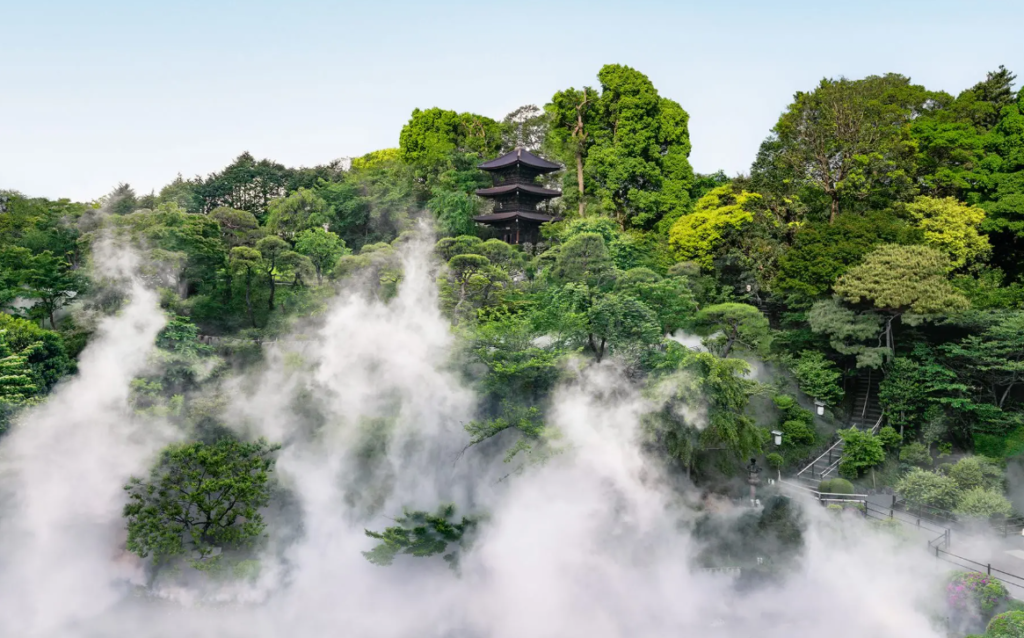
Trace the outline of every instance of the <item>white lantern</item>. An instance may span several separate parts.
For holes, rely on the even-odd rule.
[[[774,438],[774,444],[777,446],[781,445],[782,439],[782,431],[774,430],[770,432]]]
[[[816,413],[820,416],[824,414],[825,406],[826,406],[825,402],[815,398],[814,403],[816,407]]]

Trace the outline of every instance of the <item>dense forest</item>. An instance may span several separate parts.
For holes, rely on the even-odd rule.
[[[244,153],[218,173],[175,180],[149,195],[122,184],[97,202],[52,201],[0,190],[0,447],[76,377],[106,318],[125,313],[131,290],[108,265],[127,246],[136,257],[135,278],[156,296],[165,321],[126,398],[133,418],[158,422],[180,435],[122,481],[123,547],[144,560],[145,588],[198,579],[257,578],[266,555],[302,533],[279,522],[297,516],[301,501],[276,468],[296,435],[328,439],[329,411],[314,384],[298,388],[279,378],[294,424],[274,435],[244,426],[231,401],[271,364],[303,370],[309,361],[286,349],[342,324],[335,308],[401,308],[419,293],[444,319],[443,339],[425,314],[401,320],[423,343],[410,343],[384,309],[363,314],[411,352],[445,342],[442,370],[474,397],[437,467],[478,467],[499,486],[544,470],[567,452],[564,388],[592,384],[614,414],[618,395],[635,408],[633,437],[644,466],[691,503],[690,533],[699,547],[686,559],[704,568],[773,560],[758,578],[777,583],[804,549],[803,514],[765,485],[762,506],[728,522],[712,515],[715,498],[746,502],[748,462],[753,458],[771,477],[791,477],[840,440],[838,472],[820,492],[889,493],[958,521],[1011,521],[1024,510],[1013,485],[1024,450],[1024,93],[1002,66],[955,95],[929,89],[900,74],[825,80],[794,95],[743,176],[693,172],[686,106],[660,94],[643,72],[612,64],[599,71],[595,85],[561,90],[542,106],[526,105],[500,119],[435,107],[415,110],[397,138],[400,146],[313,168],[292,168]],[[343,438],[349,458],[343,498],[366,542],[351,550],[378,569],[414,557],[443,557],[456,577],[493,515],[484,496],[441,490],[435,503],[413,490],[403,503],[389,458],[403,409],[393,406],[366,411]],[[520,147],[564,165],[545,184],[563,191],[545,210],[556,217],[536,244],[509,245],[472,219],[489,206],[474,191],[491,184],[479,163]],[[1016,636],[1023,623],[1012,610],[989,626],[990,636]],[[987,606],[963,631],[983,632],[989,618],[1016,606],[1005,601]],[[426,403],[456,400],[428,384]],[[991,586],[958,574],[971,591]],[[415,291],[424,276],[432,292]]]

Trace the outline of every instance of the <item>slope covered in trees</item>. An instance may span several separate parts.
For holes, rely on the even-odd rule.
[[[346,171],[339,164],[294,169],[244,153],[219,173],[171,182],[159,192],[141,196],[124,184],[100,202],[80,204],[6,193],[0,228],[0,428],[70,375],[97,319],[123,305],[117,282],[99,276],[97,242],[125,242],[141,253],[143,274],[170,320],[157,340],[156,364],[131,382],[132,410],[177,424],[190,440],[168,447],[148,475],[128,483],[128,548],[142,556],[208,570],[223,562],[244,571],[263,546],[265,507],[284,507],[273,476],[277,442],[253,441],[227,427],[221,411],[226,377],[259,367],[267,341],[304,335],[345,291],[363,290],[383,304],[395,299],[407,274],[409,247],[430,223],[437,302],[455,342],[448,368],[477,396],[458,457],[522,472],[559,453],[559,430],[553,423],[554,393],[583,369],[613,367],[648,403],[638,430],[647,463],[711,491],[734,492],[752,455],[785,474],[799,469],[841,429],[846,448],[840,471],[850,480],[897,488],[918,501],[975,517],[1010,513],[1001,475],[1024,451],[1024,173],[1024,94],[1002,67],[955,96],[927,89],[900,75],[827,79],[796,94],[765,139],[748,175],[695,174],[689,164],[688,113],[636,69],[610,64],[599,71],[596,85],[558,91],[545,106],[524,106],[501,120],[436,107],[416,110],[398,135],[399,146],[358,157]],[[476,164],[519,145],[542,153],[567,167],[549,178],[564,191],[538,244],[510,247],[471,220],[487,206],[473,192],[488,182]],[[401,555],[444,555],[454,567],[487,517],[440,503],[402,513],[391,527],[367,532],[381,544],[365,553],[373,563],[388,565]],[[883,415],[874,433],[850,429],[867,370],[880,382],[873,398]],[[388,426],[367,422],[359,454],[367,468],[388,450]],[[303,408],[314,424],[317,399],[307,398]],[[825,409],[821,419],[811,410],[816,399]]]

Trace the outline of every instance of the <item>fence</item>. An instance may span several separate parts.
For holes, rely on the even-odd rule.
[[[937,544],[932,549],[937,559],[944,561],[970,571],[981,573],[985,573],[1005,584],[1024,590],[1024,577],[1000,570],[996,568],[992,567],[991,563],[984,564],[954,554],[942,548]]]

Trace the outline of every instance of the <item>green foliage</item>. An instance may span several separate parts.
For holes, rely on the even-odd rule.
[[[758,308],[749,304],[733,303],[724,303],[704,308],[696,315],[696,323],[706,329],[716,331],[704,341],[708,348],[723,358],[727,358],[732,351],[733,347],[739,345],[756,354],[765,354],[770,343],[771,335],[768,321]]]
[[[812,350],[804,350],[791,368],[799,383],[801,390],[808,395],[825,403],[832,406],[839,404],[842,400],[845,393],[841,386],[842,374],[836,365],[820,352]]]
[[[986,634],[986,638],[1024,638],[1024,611],[1016,610],[1018,611],[1010,611],[999,614],[992,618],[987,627]]]
[[[3,338],[11,354],[23,358],[31,370],[32,383],[39,392],[49,391],[64,375],[74,371],[74,363],[67,353],[61,334],[41,328],[31,321],[0,313],[0,329],[3,333]]]
[[[961,499],[961,492],[956,483],[952,478],[917,468],[914,468],[897,483],[896,491],[912,505],[925,506],[946,510],[952,510]]]
[[[854,485],[849,481],[842,478],[825,479],[819,483],[818,492],[825,494],[840,494],[847,495],[854,494]]]
[[[854,428],[846,430],[840,430],[839,433],[843,441],[843,452],[839,467],[840,474],[845,477],[855,479],[859,477],[865,470],[875,467],[884,461],[885,455],[882,441],[877,437],[867,432],[861,431]]]
[[[557,282],[571,282],[584,284],[595,291],[609,288],[614,282],[616,275],[615,267],[608,253],[604,238],[596,233],[583,233],[573,237],[562,246],[550,276]]]
[[[964,492],[975,489],[985,489],[1002,492],[1004,478],[1002,469],[992,461],[983,457],[975,456],[968,456],[961,459],[947,470],[946,474],[956,482],[958,489]]]
[[[903,440],[902,436],[891,426],[885,426],[879,430],[877,437],[886,450],[895,450],[899,448]]]
[[[585,168],[587,181],[593,183],[593,192],[604,209],[614,213],[622,227],[650,228],[668,211],[688,206],[693,174],[688,159],[690,148],[688,129],[688,115],[677,103],[659,96],[648,78],[630,67],[619,65],[605,65],[598,74],[602,94],[593,112],[597,123],[593,128],[593,143],[588,149]]]
[[[456,522],[454,504],[440,506],[435,514],[422,511],[405,511],[402,516],[395,519],[396,525],[386,528],[383,532],[365,531],[367,536],[381,542],[371,550],[362,553],[374,565],[390,566],[396,557],[401,554],[419,557],[428,557],[444,553],[450,545],[455,545],[454,549],[442,557],[452,569],[457,569],[460,550],[465,548],[469,540],[468,536],[475,528],[479,519],[466,517]]]
[[[907,209],[915,221],[915,226],[922,231],[925,244],[941,251],[947,255],[953,268],[960,268],[979,259],[987,254],[991,248],[987,238],[979,233],[978,229],[985,217],[985,212],[981,208],[964,205],[951,197],[940,199],[922,196],[907,205]]]
[[[38,388],[33,381],[33,374],[26,357],[15,354],[7,344],[6,331],[0,331],[0,403],[13,404],[18,404],[37,394]]]
[[[900,448],[899,460],[905,463],[921,467],[928,467],[932,465],[933,461],[927,447],[923,443],[917,442],[912,442]]]
[[[473,217],[477,212],[477,200],[470,194],[458,191],[450,191],[440,188],[435,188],[433,196],[427,203],[427,208],[434,214],[438,223],[439,231],[444,235],[455,236],[475,233],[476,227]]]
[[[766,455],[766,461],[771,468],[778,470],[784,465],[785,461],[784,457],[781,454],[773,452]]]
[[[773,399],[775,406],[780,410],[780,424],[779,428],[783,434],[782,447],[791,448],[813,445],[817,439],[813,422],[813,413],[801,407],[794,398],[786,395],[776,395]]]
[[[953,288],[946,277],[952,266],[948,258],[937,250],[923,246],[884,245],[876,249],[866,256],[862,264],[851,269],[834,284],[836,293],[851,303],[866,303],[877,309],[895,313],[911,312],[917,314],[947,313],[966,308],[968,304],[966,298]]]
[[[158,563],[186,554],[194,567],[201,568],[217,560],[219,551],[250,549],[266,528],[260,511],[269,501],[269,483],[274,464],[273,454],[279,447],[263,440],[247,443],[229,439],[222,439],[212,444],[198,442],[175,444],[162,451],[158,461],[145,480],[133,477],[125,487],[129,503],[123,508],[128,530],[127,548],[142,557],[152,555]]]
[[[832,223],[808,223],[793,235],[792,247],[779,258],[778,273],[773,283],[773,290],[785,297],[787,303],[796,308],[809,308],[815,300],[828,293],[837,279],[858,263],[875,247],[882,244],[907,244],[916,242],[920,233],[890,213],[875,212],[862,215],[841,215]]]
[[[742,230],[744,226],[754,221],[754,213],[749,210],[751,206],[756,205],[761,199],[758,194],[744,191],[736,193],[731,185],[726,185],[714,189],[699,200],[691,213],[682,216],[672,226],[669,234],[670,242],[679,260],[692,260],[704,268],[711,268],[713,259],[723,244],[731,239]]]
[[[796,92],[794,100],[773,129],[773,136],[762,148],[755,166],[760,182],[777,185],[780,195],[799,195],[811,201],[817,198],[826,200],[829,222],[834,221],[840,210],[855,207],[855,202],[900,199],[912,191],[914,145],[909,138],[909,123],[930,97],[921,87],[911,85],[909,79],[895,74],[872,76],[860,80],[823,79],[813,92]]]
[[[322,228],[328,225],[330,221],[330,212],[327,202],[314,191],[309,189],[301,188],[286,197],[273,200],[268,205],[269,214],[267,218],[266,227],[269,232],[278,234],[290,240],[304,231],[314,228]]]
[[[313,228],[302,231],[296,238],[295,250],[299,253],[308,256],[315,269],[318,283],[322,283],[323,273],[331,271],[336,263],[339,257],[349,252],[344,243],[336,234],[321,228]]]
[[[982,488],[972,488],[963,492],[954,510],[957,514],[970,517],[987,518],[994,516],[1009,516],[1012,512],[1012,505],[1003,495],[993,490]]]
[[[990,618],[998,609],[1003,608],[1010,595],[1005,587],[999,580],[988,575],[977,572],[955,572],[950,578],[946,591],[949,606],[953,609],[971,614],[979,614],[984,618]]]

